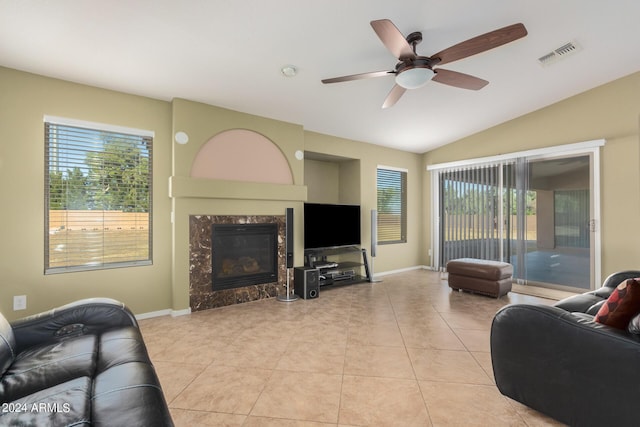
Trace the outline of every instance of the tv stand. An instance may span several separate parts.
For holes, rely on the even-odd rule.
[[[305,250],[305,266],[318,269],[320,278],[318,286],[341,285],[353,284],[371,281],[371,279],[366,249],[355,246],[347,246],[343,247]],[[364,275],[361,274],[362,267],[364,267]]]

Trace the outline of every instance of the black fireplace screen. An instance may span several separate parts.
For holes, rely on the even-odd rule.
[[[212,224],[212,290],[230,289],[240,287],[265,283],[277,282],[278,278],[277,260],[278,256],[278,224]]]

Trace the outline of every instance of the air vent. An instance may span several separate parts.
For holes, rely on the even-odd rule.
[[[581,46],[574,41],[571,41],[538,58],[538,62],[543,66],[548,66],[553,64],[582,50]]]

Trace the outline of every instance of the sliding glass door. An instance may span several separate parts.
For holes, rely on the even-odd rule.
[[[590,155],[569,157],[534,159],[529,164],[528,192],[535,201],[535,208],[527,218],[527,249],[523,260],[517,260],[525,263],[525,275],[517,277],[530,284],[586,289],[591,289],[593,281],[593,255],[591,234],[594,232],[591,169]]]
[[[514,267],[514,277],[518,283],[572,290],[593,289],[599,269],[597,260],[599,237],[597,233],[597,197],[599,180],[596,167],[598,150],[587,151],[580,153],[537,153],[492,161],[467,162],[463,165],[435,169],[432,176],[436,181],[431,190],[438,195],[433,204],[437,220],[432,227],[435,251],[433,258],[434,267],[444,270],[448,260],[467,257],[510,262]]]

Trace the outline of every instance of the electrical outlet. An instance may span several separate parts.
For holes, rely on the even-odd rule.
[[[27,307],[27,299],[26,295],[20,295],[18,296],[14,296],[13,307],[14,311],[21,310],[25,310]]]

